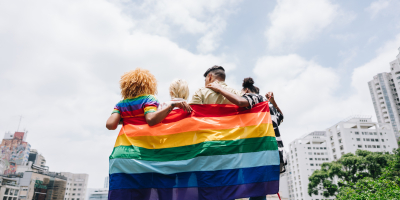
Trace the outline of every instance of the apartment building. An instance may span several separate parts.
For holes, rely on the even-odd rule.
[[[386,123],[391,124],[393,130],[394,130],[397,140],[400,136],[400,101],[399,96],[397,92],[398,88],[400,91],[400,53],[396,57],[396,59],[389,63],[390,67],[390,72],[386,72],[380,73],[373,77],[373,80],[369,81],[368,84],[370,92],[371,97],[375,111],[376,116],[379,123]],[[398,51],[400,52],[400,47]]]
[[[331,127],[326,130],[326,134],[329,139],[328,149],[330,152],[331,157],[330,158],[334,160],[339,159],[343,155],[347,153],[355,153],[357,149],[367,150],[374,152],[392,152],[393,148],[398,148],[395,135],[392,128],[391,124],[374,122],[372,121],[371,116],[353,116],[340,122]]]
[[[85,199],[88,181],[89,175],[87,174],[76,174],[68,172],[60,172],[63,176],[67,177],[67,182],[65,194],[65,200],[83,200]]]
[[[376,152],[392,152],[394,148],[398,148],[393,130],[391,124],[383,123],[373,122],[370,116],[353,116],[337,123],[324,131],[316,131],[305,135],[295,140],[289,144],[288,161],[287,173],[288,177],[287,180],[290,200],[331,200],[335,197],[326,198],[322,194],[308,196],[308,177],[324,163],[339,159],[343,155],[347,153],[355,153],[357,149],[361,149]]]

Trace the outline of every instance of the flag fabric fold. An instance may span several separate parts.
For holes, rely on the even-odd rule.
[[[143,116],[139,117],[125,118],[110,158],[109,167],[110,182],[109,191],[109,200],[139,199],[148,200],[224,200],[257,196],[277,193],[279,189],[279,181],[280,161],[277,144],[269,110],[268,102],[263,102],[248,110],[234,105],[191,105],[193,112],[189,114],[179,109],[173,111],[159,124],[152,127],[148,126]]]

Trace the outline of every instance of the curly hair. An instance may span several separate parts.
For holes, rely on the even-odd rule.
[[[135,69],[125,73],[121,76],[121,80],[119,81],[121,90],[121,94],[123,98],[124,99],[133,98],[139,95],[147,94],[151,94],[153,95],[157,94],[157,81],[154,75],[152,74],[147,70],[139,68]]]

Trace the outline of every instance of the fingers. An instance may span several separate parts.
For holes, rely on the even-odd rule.
[[[176,104],[176,106],[182,109],[188,113],[191,113],[192,111],[192,109],[189,104],[186,103],[188,102],[180,102]]]

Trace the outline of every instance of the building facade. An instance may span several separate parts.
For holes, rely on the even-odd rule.
[[[92,188],[88,190],[88,200],[108,200],[108,188],[100,188],[94,189]]]
[[[373,80],[369,81],[368,84],[372,101],[377,119],[379,123],[386,123],[391,124],[392,128],[395,132],[397,140],[400,136],[400,100],[396,89],[400,89],[400,53],[396,57],[396,59],[389,63],[390,67],[390,72],[386,72],[380,73],[373,77]],[[400,52],[400,47],[398,51]]]
[[[367,150],[374,152],[392,152],[394,148],[398,148],[393,130],[391,124],[374,122],[372,121],[370,116],[352,116],[332,126],[324,131],[316,131],[301,137],[295,140],[289,144],[287,176],[287,180],[290,200],[319,200],[334,199],[334,197],[327,198],[321,194],[308,196],[308,177],[325,162],[330,162],[338,159],[343,155],[349,153],[355,153],[357,149]]]
[[[83,200],[85,199],[88,181],[89,175],[87,174],[76,174],[68,172],[60,172],[63,176],[67,177],[67,184],[65,194],[65,200]]]

